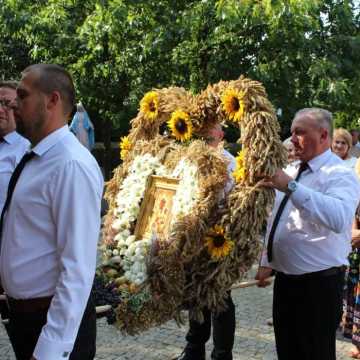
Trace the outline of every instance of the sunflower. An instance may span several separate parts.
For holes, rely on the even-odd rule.
[[[239,151],[236,157],[236,166],[239,167],[239,168],[244,166],[245,153],[245,149],[241,149],[243,150]]]
[[[245,148],[238,153],[238,154],[236,158],[236,168],[234,172],[233,171],[233,176],[235,180],[238,183],[245,179],[246,174],[245,163]]]
[[[211,256],[213,260],[219,260],[227,256],[231,251],[234,245],[233,241],[232,241],[225,235],[225,231],[223,227],[216,225],[209,231],[209,235],[205,237],[205,240],[207,247],[208,252]]]
[[[178,140],[182,141],[182,142],[190,139],[192,135],[192,125],[189,114],[185,112],[180,110],[177,110],[172,113],[170,120],[167,123],[167,124],[171,131],[173,136]]]
[[[140,111],[144,114],[146,119],[152,122],[153,121],[157,118],[158,114],[158,110],[159,104],[158,95],[155,91],[151,91],[147,93],[146,93],[142,100],[140,102]]]
[[[221,99],[222,104],[225,112],[229,119],[235,122],[241,121],[245,111],[244,94],[242,91],[238,91],[232,88],[225,91]]]
[[[122,160],[124,160],[126,156],[131,149],[131,143],[128,136],[125,136],[121,138],[120,145],[120,156]]]
[[[243,168],[239,168],[241,169],[238,169],[233,172],[233,176],[235,180],[235,182],[240,183],[238,182],[242,182],[245,179],[246,175],[246,170]]]

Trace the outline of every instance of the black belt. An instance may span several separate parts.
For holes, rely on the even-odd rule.
[[[291,274],[287,274],[280,272],[276,272],[277,276],[278,276],[290,279],[308,279],[325,277],[332,276],[340,274],[344,272],[346,268],[345,266],[342,266],[338,267],[332,267],[324,270],[297,275]]]
[[[48,297],[44,297],[29,299],[14,299],[10,297],[7,297],[7,300],[10,311],[12,311],[18,313],[30,313],[40,311],[48,310],[49,307],[52,299],[52,295]]]

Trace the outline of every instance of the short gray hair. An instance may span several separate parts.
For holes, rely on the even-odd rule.
[[[312,108],[305,108],[298,111],[295,115],[294,120],[298,117],[300,116],[307,115],[314,119],[319,127],[325,128],[327,129],[329,133],[329,137],[332,138],[334,126],[333,125],[333,120],[332,113],[329,111],[321,108],[317,108],[316,107]]]

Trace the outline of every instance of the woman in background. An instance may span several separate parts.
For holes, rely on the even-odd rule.
[[[352,146],[352,137],[350,133],[346,130],[342,128],[337,128],[339,129],[335,129],[333,136],[332,144],[331,148],[334,153],[344,160],[344,165],[350,168],[354,169],[356,162],[357,158],[350,156],[350,150]]]
[[[295,154],[295,149],[294,145],[291,140],[291,137],[290,137],[283,141],[283,144],[286,148],[288,152],[288,162],[289,164],[293,163],[293,162],[298,160],[298,159]]]

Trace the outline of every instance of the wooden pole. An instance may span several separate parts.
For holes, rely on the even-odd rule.
[[[240,283],[234,284],[233,285],[231,288],[233,290],[243,288],[245,288],[257,285],[260,282],[257,280],[252,280],[248,281],[245,281]],[[96,307],[96,313],[99,314],[109,311],[111,308],[111,306],[109,305],[103,305],[105,306],[100,306]],[[271,283],[274,277],[270,277],[265,280],[268,281]]]

